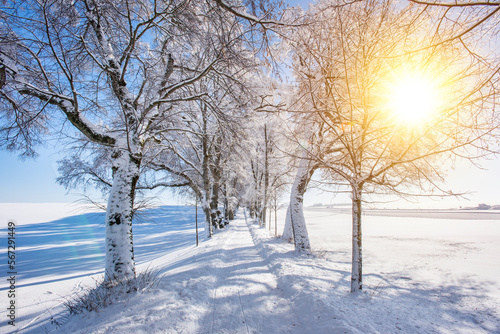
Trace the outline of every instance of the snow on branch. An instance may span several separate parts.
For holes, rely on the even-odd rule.
[[[32,96],[40,100],[56,106],[66,115],[68,120],[88,138],[93,142],[109,146],[115,145],[116,139],[105,134],[100,131],[89,121],[75,109],[73,100],[65,96],[53,93],[33,87],[29,87],[26,83],[23,88],[19,89],[20,94]]]
[[[189,182],[173,183],[160,182],[152,185],[145,185],[137,186],[136,189],[141,190],[152,190],[160,187],[175,188],[183,187],[188,186],[192,183]]]
[[[203,78],[213,67],[221,58],[222,51],[210,64],[197,75],[193,77],[189,78],[177,83],[164,88],[160,92],[162,96],[161,100],[162,99],[165,99],[173,93],[179,89],[196,82]],[[154,107],[155,106],[151,106],[150,108]]]
[[[463,37],[474,30],[480,26],[495,15],[500,11],[500,2],[498,3],[489,3],[488,7],[489,6],[493,6],[497,7],[489,13],[459,33],[450,37],[423,47],[399,55],[387,57],[390,58],[399,57],[403,55],[412,53],[416,53],[437,47],[438,46],[454,41],[458,40],[462,42],[461,39]],[[439,6],[451,8],[454,7],[461,7],[472,6],[482,2],[476,2],[468,4],[464,3],[449,3],[429,2],[417,0],[409,0],[414,3],[421,4],[427,6]]]
[[[449,7],[462,7],[483,6],[500,6],[500,2],[488,1],[461,2],[457,1],[453,2],[447,2],[429,1],[413,0],[409,0],[412,2],[419,4],[432,6]]]
[[[188,175],[184,172],[180,171],[178,171],[165,164],[158,162],[154,162],[156,163],[151,163],[153,170],[160,171],[162,170],[178,176],[186,180],[186,185],[184,186],[190,186],[193,190],[198,187],[197,186],[196,182]]]
[[[208,95],[206,94],[208,93],[201,93],[203,94],[198,94],[185,97],[182,97],[170,99],[161,99],[154,101],[156,102],[151,103],[150,107],[148,107],[147,111],[151,110],[151,108],[153,108],[159,105],[167,103],[183,102],[199,100],[203,97]]]
[[[214,0],[219,6],[238,17],[242,18],[249,21],[250,22],[262,25],[263,26],[267,25],[284,26],[300,26],[297,24],[290,24],[275,20],[267,20],[259,18],[246,12],[241,12],[225,2],[224,0]]]

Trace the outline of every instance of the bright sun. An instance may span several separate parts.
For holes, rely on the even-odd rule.
[[[404,123],[407,125],[415,125],[427,122],[437,110],[439,106],[439,101],[438,90],[435,84],[430,79],[420,75],[407,75],[395,80],[389,92],[389,107],[397,119],[398,123]]]

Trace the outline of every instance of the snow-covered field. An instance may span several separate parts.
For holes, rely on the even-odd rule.
[[[7,281],[3,279],[0,284],[1,332],[42,333],[393,333],[500,333],[500,215],[461,211],[368,211],[364,217],[364,291],[357,295],[349,294],[350,266],[350,216],[348,211],[316,208],[305,211],[314,255],[296,255],[291,245],[281,243],[267,231],[251,223],[242,210],[237,219],[226,229],[217,232],[211,241],[201,240],[199,248],[195,246],[194,208],[165,206],[149,210],[147,215],[134,225],[134,244],[139,272],[151,266],[160,269],[163,277],[155,288],[142,294],[130,295],[128,299],[95,313],[66,317],[63,301],[93,282],[92,276],[101,273],[104,263],[104,236],[103,213],[83,213],[74,206],[59,204],[0,204],[0,218],[3,244],[0,265],[3,278],[7,272],[6,225],[9,220],[16,221],[16,327],[7,326]],[[278,222],[283,221],[283,212],[278,213]]]

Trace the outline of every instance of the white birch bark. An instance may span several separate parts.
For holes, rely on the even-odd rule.
[[[211,238],[213,234],[213,231],[211,221],[210,209],[207,205],[207,207],[204,207],[205,219],[205,234],[207,239]]]
[[[289,204],[287,207],[285,222],[283,233],[281,237],[285,242],[292,242],[293,240],[293,234],[291,222],[291,215],[290,204],[293,200],[291,195]]]
[[[362,205],[361,201],[362,197],[362,187],[358,183],[352,186],[352,259],[351,289],[351,292],[356,292],[362,289],[362,232],[361,227],[362,209]]]
[[[299,167],[292,188],[290,196],[290,202],[286,213],[285,224],[282,236],[282,240],[289,242],[295,241],[295,234],[300,234],[301,236],[298,244],[295,242],[296,249],[310,251],[310,246],[303,209],[303,198],[309,183],[315,171],[320,165],[308,159],[308,153],[303,151],[302,157],[299,163]]]
[[[261,227],[266,227],[266,216],[268,201],[269,176],[269,165],[270,141],[267,128],[267,124],[264,124],[265,149],[264,162],[264,185],[263,202],[262,215],[261,222],[262,220]]]
[[[303,197],[307,188],[307,186],[317,166],[313,165],[309,159],[307,159],[307,152],[304,151],[303,156],[299,163],[299,167],[291,190],[289,210],[290,221],[290,225],[296,250],[300,252],[309,252],[311,249],[305,220],[303,210]],[[286,229],[283,234],[290,233]]]
[[[139,163],[132,158],[129,154],[122,151],[116,151],[114,158],[113,175],[113,182],[111,191],[109,195],[105,221],[106,227],[106,250],[105,269],[106,279],[110,280],[128,278],[135,278],[135,265],[133,247],[132,222],[135,187],[139,177]]]
[[[210,195],[210,191],[206,189],[205,190],[205,195],[204,193],[205,198],[202,206],[205,217],[205,233],[206,239],[210,239],[212,237],[213,233],[213,227],[211,221],[211,211],[209,201]]]

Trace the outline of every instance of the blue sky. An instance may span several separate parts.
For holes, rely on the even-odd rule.
[[[58,166],[57,161],[65,156],[59,153],[58,147],[48,146],[37,150],[39,157],[32,159],[19,159],[18,154],[0,150],[0,203],[72,203],[82,198],[82,191],[78,189],[67,191],[64,187],[57,184],[56,179],[58,175]],[[164,194],[160,196],[163,204],[184,204],[186,201],[170,194]],[[98,200],[100,197],[100,192],[90,192],[89,195]]]
[[[54,182],[58,175],[57,170],[57,162],[60,158],[57,154],[55,148],[46,148],[37,150],[40,156],[35,159],[19,159],[17,154],[0,149],[0,190],[0,202],[4,203],[41,202],[72,202],[76,197],[67,195],[66,190]]]
[[[0,150],[0,203],[22,203],[73,202],[79,199],[78,190],[73,190],[68,194],[66,190],[55,182],[58,175],[57,168],[57,163],[63,156],[59,154],[57,147],[47,145],[47,147],[38,149],[39,157],[32,159],[20,160],[16,153]],[[485,169],[481,170],[473,166],[468,161],[457,164],[456,170],[450,172],[448,179],[448,188],[459,191],[469,191],[473,192],[469,197],[471,201],[457,201],[456,199],[448,198],[438,202],[425,200],[421,201],[423,206],[428,205],[442,207],[474,206],[479,203],[500,204],[500,160],[496,158],[488,161],[483,161],[482,164]],[[317,203],[349,203],[349,195],[342,195],[332,198],[332,194],[323,194],[313,190],[306,195],[305,204],[310,205]],[[161,199],[167,204],[180,204],[185,202],[165,194]],[[292,5],[300,4],[305,8],[310,1],[287,1]],[[399,202],[393,205],[404,207],[405,203]]]
[[[35,159],[19,160],[16,154],[0,150],[0,203],[45,203],[54,202],[71,203],[81,198],[78,190],[73,190],[68,194],[66,190],[55,182],[58,174],[57,169],[57,161],[62,157],[56,147],[47,147],[38,150],[40,156]],[[456,170],[451,170],[447,179],[448,188],[458,191],[471,191],[470,200],[458,200],[454,198],[436,199],[432,200],[426,199],[420,199],[418,204],[409,204],[401,201],[380,205],[390,207],[437,207],[444,208],[464,206],[475,206],[480,203],[495,204],[500,204],[500,159],[483,160],[482,164],[485,169],[481,170],[467,162],[457,163]],[[312,190],[306,194],[305,204],[310,205],[317,203],[349,203],[349,196],[345,194],[334,197],[332,195]],[[161,198],[162,204],[183,204],[185,201],[165,193]]]

